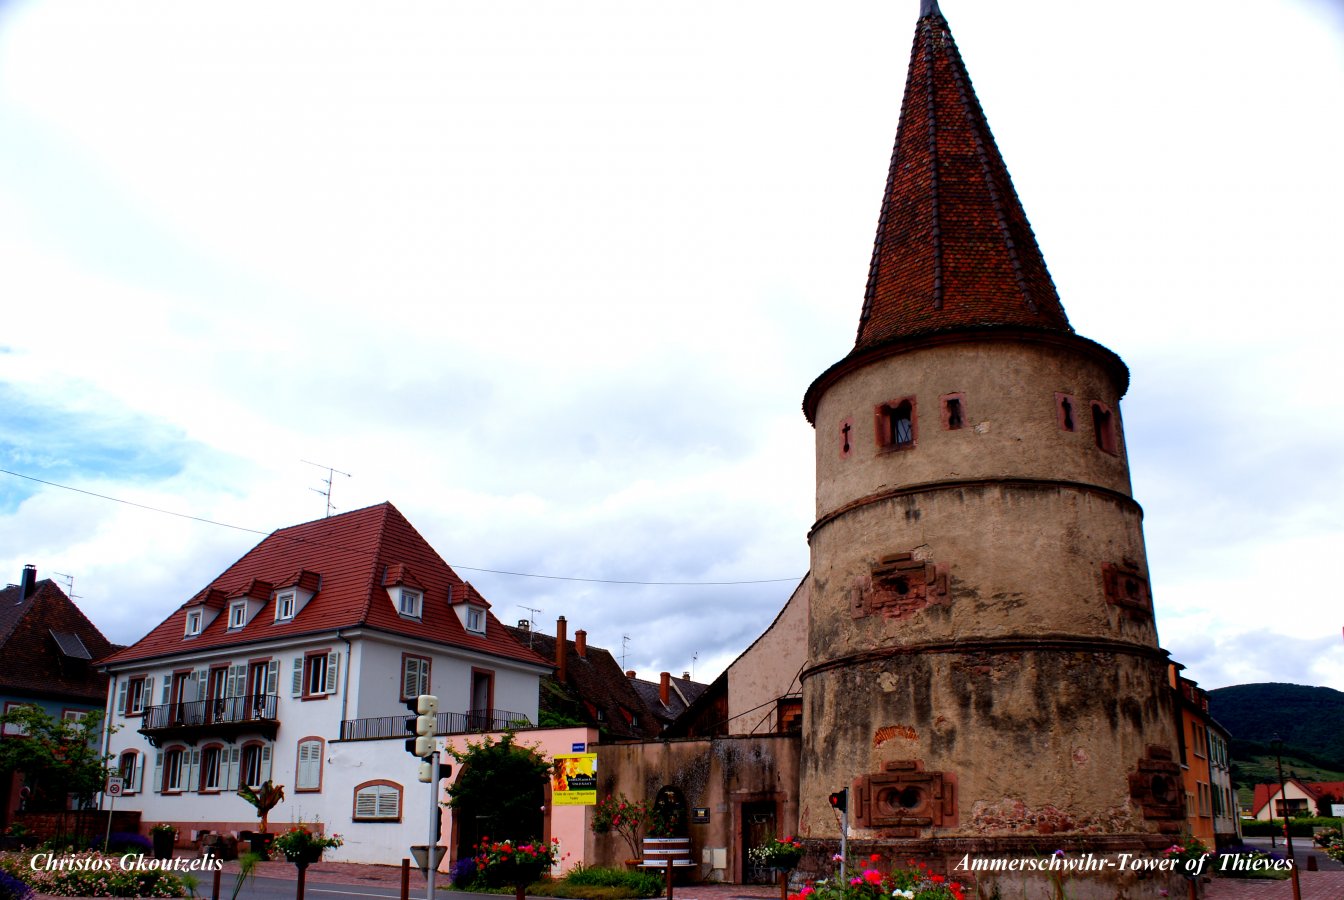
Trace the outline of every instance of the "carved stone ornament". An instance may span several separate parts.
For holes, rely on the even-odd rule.
[[[948,595],[948,567],[927,560],[915,559],[911,552],[888,555],[872,565],[869,576],[859,579],[851,589],[850,607],[853,619],[877,614],[896,619],[906,618],[930,605],[946,603]]]
[[[952,773],[923,771],[923,763],[917,760],[902,760],[884,763],[883,772],[861,776],[854,784],[854,812],[857,826],[887,830],[893,836],[917,837],[920,829],[953,825],[957,823],[956,780]]]

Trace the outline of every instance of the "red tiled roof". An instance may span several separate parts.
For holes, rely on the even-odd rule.
[[[1285,780],[1294,784],[1314,802],[1318,802],[1327,795],[1344,799],[1344,781],[1326,782],[1305,782],[1295,777],[1290,777]],[[1263,783],[1254,785],[1251,815],[1256,815],[1271,800],[1281,795],[1281,785],[1272,783]]]
[[[192,598],[196,604],[216,590],[233,597],[249,595],[265,582],[282,588],[298,584],[319,589],[291,621],[275,622],[273,605],[269,603],[241,630],[227,630],[227,612],[222,612],[195,638],[184,638],[187,602],[137,643],[106,659],[107,663],[120,664],[232,645],[362,626],[439,642],[548,667],[549,663],[516,642],[501,623],[488,613],[486,636],[468,633],[448,603],[450,589],[455,596],[465,591],[464,583],[394,506],[383,504],[279,530],[267,537]],[[422,618],[418,621],[400,616],[384,588],[389,572],[414,573],[413,583],[423,591]]]
[[[1073,333],[948,26],[935,3],[926,2],[916,29],[898,130],[886,185],[855,348],[856,353],[898,339],[938,332],[1006,326]]]

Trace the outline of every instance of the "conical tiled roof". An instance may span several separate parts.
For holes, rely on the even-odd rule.
[[[946,22],[934,0],[925,0],[915,35],[898,131],[885,191],[854,354],[899,339],[930,333],[1005,326],[1072,333],[1043,259]]]

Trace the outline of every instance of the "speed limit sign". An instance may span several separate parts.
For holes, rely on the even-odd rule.
[[[124,784],[122,777],[113,776],[108,778],[105,790],[106,794],[112,797],[121,796]]]

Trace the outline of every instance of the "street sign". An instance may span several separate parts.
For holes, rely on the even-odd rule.
[[[574,753],[584,753],[586,750],[586,743],[572,743],[571,752]]]
[[[1337,817],[1344,818],[1344,804],[1332,804],[1332,816]]]
[[[106,794],[112,797],[120,796],[123,792],[124,784],[122,777],[112,776],[107,779],[105,790]]]

